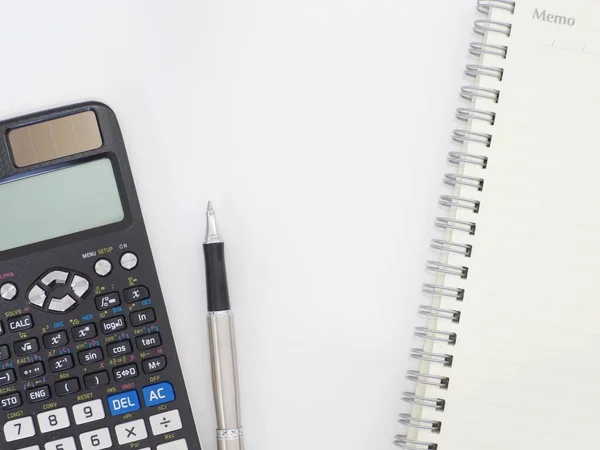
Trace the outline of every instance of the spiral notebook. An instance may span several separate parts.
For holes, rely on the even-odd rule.
[[[600,237],[600,0],[480,0],[476,5],[482,16],[474,25],[476,41],[470,45],[471,60],[465,68],[473,83],[460,89],[463,103],[457,114],[467,124],[453,133],[455,144],[448,158],[458,169],[444,178],[455,189],[439,199],[448,214],[436,219],[435,225],[444,231],[444,237],[431,242],[438,255],[426,265],[435,277],[423,286],[428,302],[418,310],[429,322],[414,332],[424,346],[411,350],[411,356],[419,361],[418,368],[407,373],[416,388],[403,396],[412,406],[411,412],[400,417],[407,430],[395,438],[397,447],[413,450],[510,450],[600,448]]]

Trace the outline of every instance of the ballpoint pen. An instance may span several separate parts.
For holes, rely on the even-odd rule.
[[[244,450],[243,431],[241,426],[239,400],[239,389],[234,329],[228,289],[224,255],[224,243],[218,232],[214,210],[210,201],[207,210],[207,230],[204,250],[206,273],[208,309],[208,319],[214,396],[217,416],[217,449],[222,450]]]

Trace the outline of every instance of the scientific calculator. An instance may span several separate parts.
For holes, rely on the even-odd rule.
[[[200,450],[200,445],[124,144],[115,114],[108,106],[93,101],[0,122],[0,450],[92,450],[115,449],[163,450]]]

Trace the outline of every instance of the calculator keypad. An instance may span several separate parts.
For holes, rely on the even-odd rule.
[[[0,345],[0,361],[9,360],[12,355],[19,359],[15,367],[11,362],[0,367],[0,386],[6,386],[9,393],[0,397],[0,410],[9,411],[23,406],[40,404],[38,413],[6,422],[3,429],[6,442],[25,440],[38,435],[51,436],[53,440],[37,445],[23,445],[20,450],[104,450],[119,445],[134,445],[143,450],[188,450],[185,438],[149,447],[142,442],[156,436],[170,434],[183,428],[180,412],[161,405],[175,401],[175,392],[172,385],[156,376],[149,378],[161,381],[148,385],[135,386],[140,376],[161,372],[167,365],[167,358],[162,352],[162,338],[157,326],[153,325],[157,320],[148,289],[143,286],[137,286],[100,295],[96,289],[90,303],[96,312],[79,320],[61,321],[43,327],[39,338],[26,331],[39,326],[27,309],[6,319],[7,330],[19,336],[8,345]],[[25,297],[32,306],[56,313],[71,311],[92,292],[92,285],[88,278],[67,270],[57,269],[46,273],[25,293]],[[155,414],[141,418],[137,415],[145,408],[154,408]],[[106,417],[118,419],[122,422],[107,427]],[[76,367],[82,367],[86,371],[77,377],[72,371]],[[93,430],[88,427],[78,433],[73,427],[90,424]],[[94,398],[97,391],[101,397],[106,390],[114,393],[104,398]],[[23,380],[23,391],[10,392],[13,388],[20,389],[19,380]],[[80,401],[89,395],[93,398],[88,401]],[[99,320],[86,322],[97,315]]]

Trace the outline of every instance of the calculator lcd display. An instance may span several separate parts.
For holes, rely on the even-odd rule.
[[[124,211],[111,162],[108,158],[93,161],[0,184],[0,251],[7,250],[119,222],[124,219]]]

